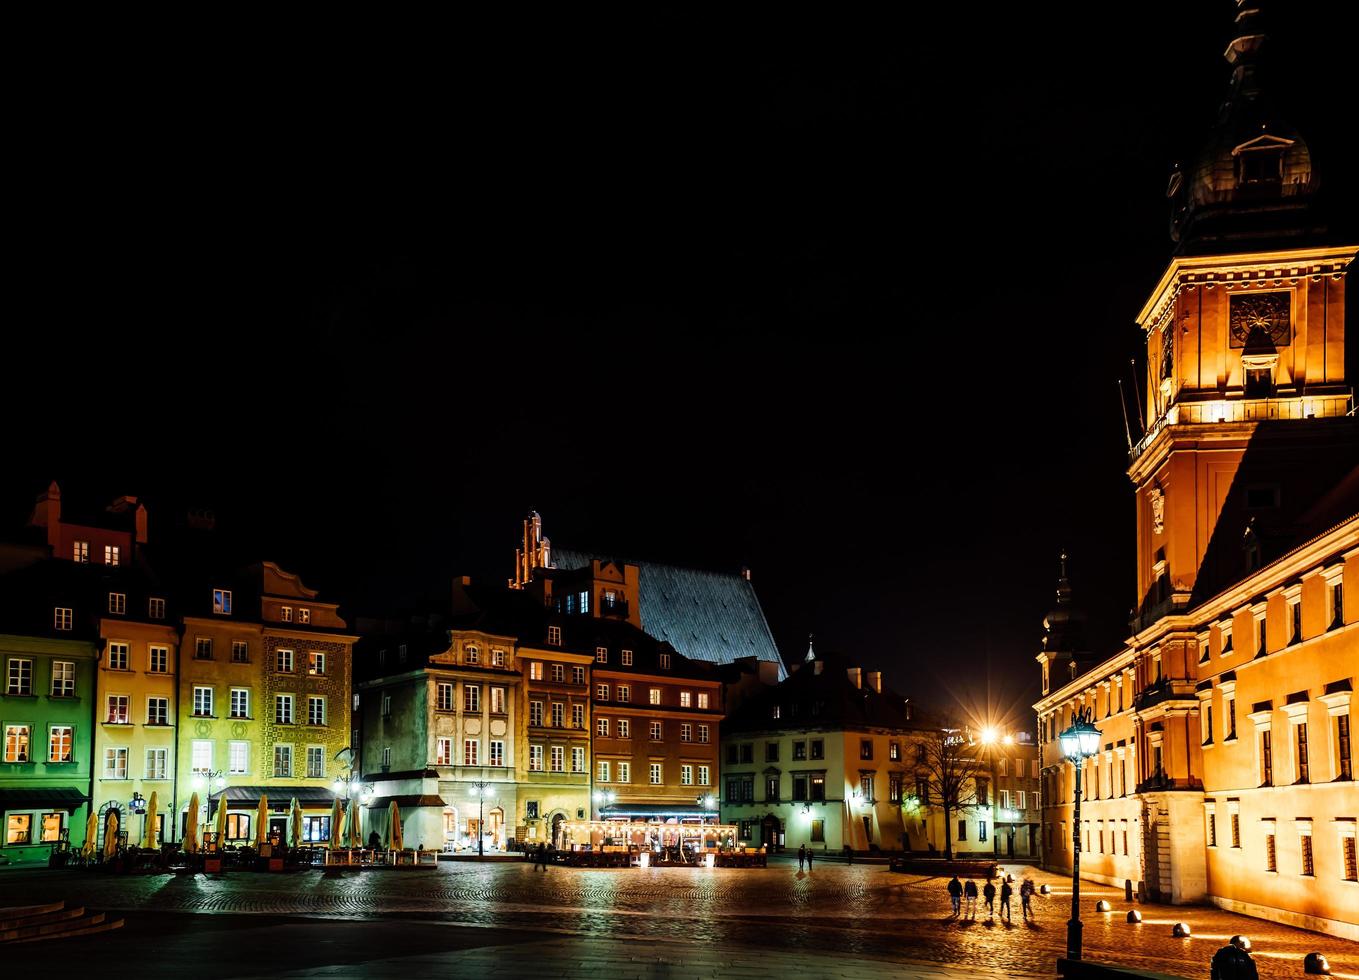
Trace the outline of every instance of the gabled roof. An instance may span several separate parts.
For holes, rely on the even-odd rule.
[[[785,667],[751,582],[745,576],[628,559],[620,559],[638,567],[642,628],[651,636],[669,643],[679,652],[690,659],[725,664],[750,656],[778,664],[781,678],[787,676]],[[603,555],[554,547],[551,555],[558,569],[571,570],[589,567],[591,559],[620,560]]]

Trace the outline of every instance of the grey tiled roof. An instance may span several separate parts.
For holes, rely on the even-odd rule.
[[[785,668],[751,582],[741,575],[699,570],[624,558],[619,560],[638,566],[642,629],[658,639],[667,641],[679,652],[689,658],[722,664],[750,656],[778,664],[781,678],[787,676]],[[551,555],[556,568],[571,570],[587,567],[593,558],[610,560],[614,557],[554,547]]]

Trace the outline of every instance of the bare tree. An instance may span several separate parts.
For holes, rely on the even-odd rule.
[[[966,727],[952,722],[944,722],[941,726],[926,733],[920,743],[921,751],[917,758],[917,776],[927,779],[930,798],[927,805],[939,805],[943,811],[945,839],[945,859],[953,858],[951,817],[953,813],[976,802],[976,778],[987,773],[985,761]]]

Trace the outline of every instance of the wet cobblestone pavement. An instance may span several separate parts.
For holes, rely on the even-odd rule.
[[[95,908],[136,912],[228,913],[342,919],[404,919],[521,931],[554,939],[566,936],[738,948],[936,964],[1006,975],[1051,976],[1064,947],[1070,896],[1069,880],[1017,865],[1007,870],[1052,885],[1052,895],[1035,897],[1037,925],[955,921],[949,915],[943,879],[893,874],[880,865],[819,865],[810,876],[783,862],[757,870],[702,869],[594,870],[560,868],[534,873],[527,864],[483,863],[442,863],[436,871],[391,870],[268,874],[107,876],[86,871],[10,870],[0,872],[0,906],[61,899]],[[1235,932],[1250,935],[1261,977],[1299,977],[1303,954],[1317,949],[1328,956],[1336,977],[1359,979],[1359,945],[1215,909],[1142,905],[1143,924],[1129,926],[1121,890],[1082,883],[1085,957],[1191,977],[1207,977],[1209,957]],[[1172,939],[1170,926],[1180,920],[1192,925],[1192,939]],[[157,918],[169,928],[191,928],[192,917]],[[1093,911],[1100,898],[1112,902],[1112,914]]]

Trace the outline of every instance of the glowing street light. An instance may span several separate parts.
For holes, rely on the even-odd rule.
[[[980,741],[982,745],[989,746],[995,744],[999,738],[997,730],[994,726],[987,725],[983,728],[980,734]]]
[[[1059,734],[1059,741],[1064,757],[1072,763],[1075,771],[1074,784],[1072,900],[1071,918],[1068,923],[1067,948],[1067,959],[1081,960],[1082,924],[1079,917],[1079,868],[1081,844],[1080,806],[1081,802],[1081,777],[1084,760],[1097,755],[1101,732],[1093,725],[1091,712],[1088,708],[1076,713],[1072,725]]]
[[[469,793],[478,798],[479,815],[478,820],[478,857],[484,857],[484,802],[487,796],[494,795],[494,784],[484,781],[477,781],[469,784]]]

